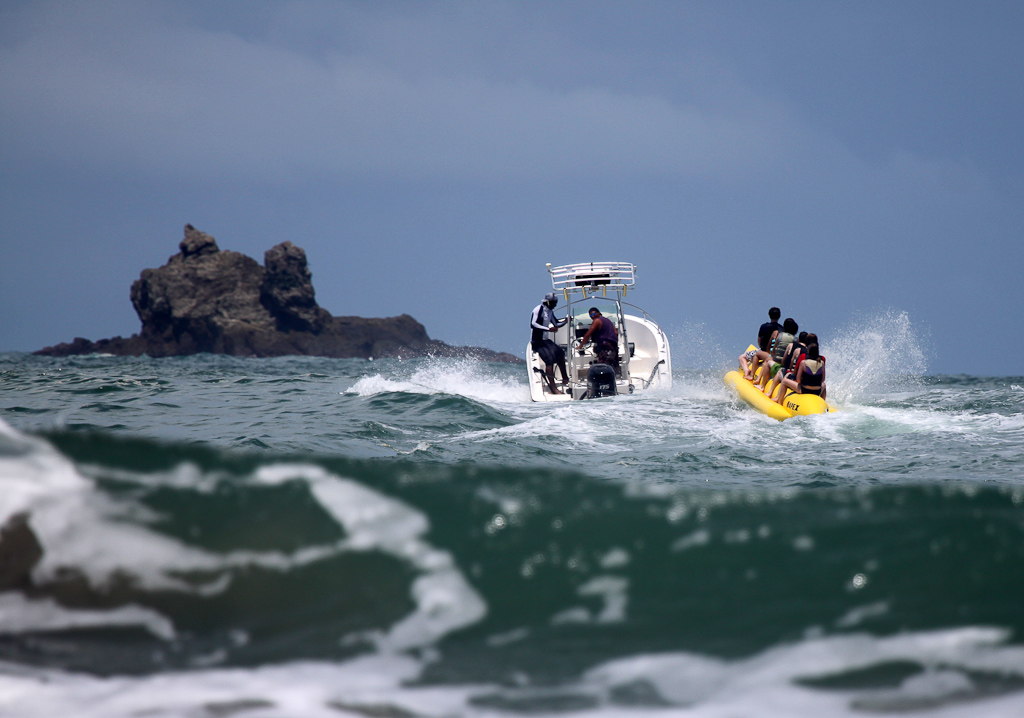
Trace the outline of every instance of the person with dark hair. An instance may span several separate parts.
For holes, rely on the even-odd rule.
[[[608,364],[614,368],[617,374],[619,373],[618,340],[618,331],[614,323],[608,318],[603,316],[596,307],[592,307],[587,311],[591,320],[591,325],[579,343],[580,353],[584,353],[583,346],[594,336],[595,354],[600,362]]]
[[[781,381],[781,386],[779,390],[779,396],[775,399],[778,404],[783,405],[787,387],[798,394],[814,394],[825,398],[825,365],[824,358],[820,356],[818,343],[812,343],[807,346],[806,359],[801,363],[794,378],[784,377]]]
[[[757,337],[757,349],[747,351],[739,357],[739,364],[746,379],[753,379],[753,371],[750,370],[750,362],[753,361],[758,350],[766,351],[775,332],[782,328],[778,321],[781,316],[781,310],[777,307],[771,307],[768,313],[769,321],[762,324],[759,329]]]
[[[763,392],[768,382],[782,367],[782,361],[789,346],[796,339],[796,335],[799,329],[796,321],[791,318],[786,318],[781,329],[774,333],[767,351],[759,350],[755,356],[755,363],[752,370],[752,375],[757,371],[758,365],[762,362],[766,363],[757,385]]]
[[[773,396],[779,384],[784,377],[794,378],[800,363],[805,359],[807,346],[810,342],[809,337],[814,337],[813,343],[817,343],[816,336],[805,332],[800,332],[796,340],[789,345],[782,360],[782,370],[775,373],[771,386],[765,393],[769,398]]]
[[[568,317],[558,320],[554,317],[553,310],[559,301],[556,293],[548,293],[541,304],[535,307],[531,315],[531,348],[538,354],[545,365],[546,370],[545,377],[552,394],[563,394],[555,385],[554,372],[554,364],[558,365],[563,378],[563,383],[567,383],[569,379],[565,361],[565,351],[552,340],[545,336],[545,332],[554,332],[568,322]]]
[[[819,359],[823,366],[826,361],[826,357],[820,353],[820,344],[817,335],[811,332],[807,337],[807,345],[814,344],[819,344]],[[823,382],[820,396],[823,399],[827,399],[827,390]]]

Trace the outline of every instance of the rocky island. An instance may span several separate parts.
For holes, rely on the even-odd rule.
[[[143,270],[139,279],[131,285],[130,298],[143,326],[140,332],[127,338],[117,337],[95,341],[79,338],[34,352],[41,355],[58,356],[98,353],[119,355],[163,357],[194,354],[203,352],[256,357],[303,355],[350,358],[434,356],[461,357],[504,362],[522,362],[517,356],[481,348],[452,346],[429,337],[423,325],[407,314],[389,318],[335,317],[317,304],[304,250],[287,240],[266,251],[263,265],[243,254],[219,248],[214,238],[188,224],[178,250],[162,268]]]

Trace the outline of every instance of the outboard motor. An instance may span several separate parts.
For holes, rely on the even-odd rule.
[[[614,396],[616,393],[616,377],[614,369],[610,365],[602,363],[595,363],[590,366],[587,374],[588,396],[591,398],[606,396]]]

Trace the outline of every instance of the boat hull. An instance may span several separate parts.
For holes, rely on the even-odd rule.
[[[621,375],[616,378],[616,395],[627,395],[653,388],[666,389],[672,385],[670,348],[667,337],[657,324],[647,318],[626,314],[623,316],[632,350],[632,354]],[[587,382],[587,374],[591,365],[598,360],[591,349],[585,357],[567,355],[571,382],[565,386],[559,385],[564,394],[551,394],[544,376],[545,367],[541,359],[527,343],[526,351],[531,399],[537,402],[562,402],[590,398]],[[565,347],[569,340],[568,328],[562,327],[555,336],[555,342]],[[625,356],[627,346],[621,345],[620,356]],[[555,368],[556,381],[561,379],[560,371]]]

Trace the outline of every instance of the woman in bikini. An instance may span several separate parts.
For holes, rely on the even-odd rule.
[[[782,386],[779,390],[779,395],[776,400],[778,404],[783,405],[787,387],[799,394],[813,394],[824,397],[825,389],[825,368],[824,359],[820,356],[818,343],[812,343],[807,346],[806,357],[797,369],[795,378],[784,377],[781,381]]]

